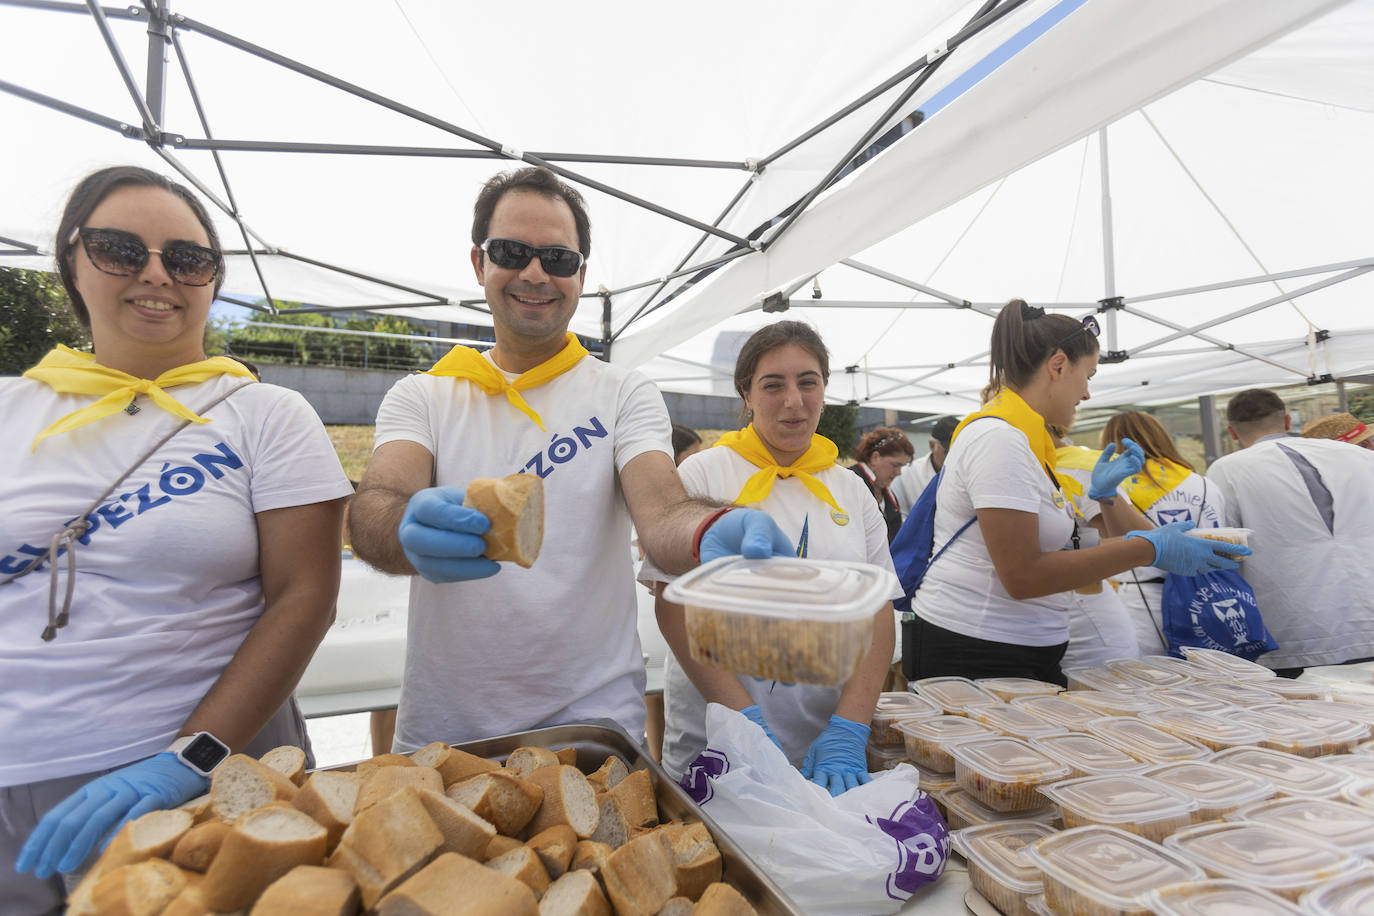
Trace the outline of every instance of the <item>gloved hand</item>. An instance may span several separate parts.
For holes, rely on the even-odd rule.
[[[802,776],[827,789],[832,796],[837,796],[850,789],[871,781],[866,762],[865,746],[870,733],[870,727],[832,714],[827,725],[808,750],[800,770]]]
[[[16,872],[32,871],[38,879],[48,879],[55,872],[69,872],[81,865],[99,841],[114,834],[126,822],[154,810],[175,807],[209,791],[209,780],[189,768],[173,753],[168,751],[115,770],[86,784],[44,815],[25,843],[15,863]]]
[[[795,547],[770,516],[759,510],[735,509],[719,517],[703,534],[699,547],[700,560],[703,564],[725,556],[742,555],[747,558],[758,559],[779,556],[796,557]]]
[[[1246,556],[1253,553],[1248,547],[1189,535],[1185,533],[1197,526],[1190,519],[1149,530],[1128,532],[1124,538],[1138,537],[1149,541],[1155,549],[1156,555],[1152,565],[1171,573],[1183,575],[1199,575],[1213,570],[1238,569],[1238,564],[1231,556]]]
[[[758,705],[752,705],[740,711],[744,716],[762,728],[769,739],[781,750],[781,744],[768,726]]]
[[[1093,469],[1088,496],[1094,500],[1110,499],[1116,495],[1118,487],[1126,480],[1142,471],[1145,464],[1145,457],[1140,446],[1128,438],[1122,438],[1123,451],[1113,459],[1117,443],[1109,443],[1102,451]]]
[[[398,529],[399,539],[407,558],[422,577],[432,582],[443,583],[473,580],[495,575],[500,567],[496,562],[483,556],[486,546],[482,536],[490,529],[490,521],[478,510],[463,506],[464,490],[456,487],[433,487],[420,490],[411,497]]]

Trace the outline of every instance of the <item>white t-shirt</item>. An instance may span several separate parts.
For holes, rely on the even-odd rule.
[[[749,507],[767,512],[795,544],[806,531],[806,556],[820,559],[865,562],[893,571],[883,517],[867,486],[852,472],[837,465],[815,474],[850,517],[846,525],[839,525],[831,518],[831,508],[809,492],[798,478],[776,479],[766,499]],[[800,764],[808,748],[834,714],[841,688],[792,684],[741,676],[739,680],[762,711],[770,728],[793,763]],[[665,723],[663,762],[670,774],[678,778],[706,746],[705,721],[706,703],[670,651],[665,663]],[[689,494],[732,502],[757,468],[729,447],[714,447],[688,457],[678,469]],[[670,582],[676,577],[663,573],[646,558],[638,578],[645,583]],[[890,598],[898,598],[901,589],[895,589]]]
[[[969,424],[958,435],[945,462],[936,505],[933,548],[938,552],[966,522],[976,517],[976,509],[1005,508],[1039,515],[1039,548],[1045,552],[1069,547],[1074,525],[1071,506],[1032,453],[1024,433],[998,418],[985,418]],[[1030,646],[1051,646],[1067,642],[1069,593],[1057,593],[1023,601],[1009,597],[994,568],[978,523],[969,526],[939,559],[932,562],[912,605],[917,615],[941,628],[979,639]]]
[[[352,491],[320,420],[299,393],[253,382],[204,414],[212,422],[187,426],[139,467],[90,517],[95,524],[76,551],[77,575],[69,622],[50,643],[41,640],[48,605],[49,573],[47,565],[0,588],[0,787],[117,767],[165,749],[224,669],[263,610],[255,513],[341,498]],[[96,400],[90,396],[58,394],[41,382],[23,378],[0,379],[0,425],[7,437],[0,487],[0,578],[22,569],[78,513],[91,504],[127,467],[180,420],[139,396],[137,414],[119,413],[47,439],[31,452],[32,439],[53,421]],[[202,383],[168,388],[172,396],[196,413],[225,390],[245,383],[243,378],[220,376]],[[60,560],[60,586],[66,587],[66,556]]]
[[[1224,493],[1227,526],[1250,527],[1249,545],[1254,554],[1242,560],[1240,571],[1254,590],[1258,609],[1280,648],[1257,659],[1273,669],[1342,663],[1350,659],[1374,656],[1374,452],[1332,440],[1287,437],[1262,441],[1216,461],[1207,472],[1213,489]],[[1288,451],[1314,467],[1331,501],[1333,527],[1329,528],[1308,485]]]
[[[933,464],[933,458],[929,453],[923,457],[912,462],[892,483],[888,489],[897,502],[901,515],[904,520],[927,485],[938,473]]]
[[[395,749],[408,752],[436,740],[453,743],[595,717],[612,717],[634,736],[643,734],[645,673],[636,626],[635,580],[629,551],[630,517],[619,482],[619,472],[636,456],[653,450],[672,455],[669,420],[661,393],[645,376],[585,356],[573,369],[521,395],[541,417],[546,433],[500,395],[490,396],[467,380],[418,374],[399,380],[383,400],[376,424],[376,446],[399,440],[414,441],[435,455],[434,485],[464,487],[471,479],[523,472],[540,474],[544,481],[545,531],[541,553],[530,570],[508,563],[492,578],[438,585],[415,575],[411,582],[406,664],[395,735]]]

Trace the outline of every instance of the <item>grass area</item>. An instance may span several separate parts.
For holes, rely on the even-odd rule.
[[[356,483],[361,480],[371,454],[374,436],[374,427],[370,425],[331,425],[326,427],[347,477]]]

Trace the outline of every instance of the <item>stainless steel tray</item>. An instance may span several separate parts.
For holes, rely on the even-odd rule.
[[[473,755],[502,760],[514,749],[524,746],[537,746],[552,749],[572,747],[578,751],[578,767],[589,773],[599,768],[607,756],[615,754],[625,761],[631,770],[648,769],[655,787],[661,818],[703,821],[722,854],[723,880],[737,888],[762,916],[802,916],[801,912],[775,883],[715,823],[617,723],[608,719],[597,719],[478,740],[454,746]]]

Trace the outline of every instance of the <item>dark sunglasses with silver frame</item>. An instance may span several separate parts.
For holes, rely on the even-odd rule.
[[[523,270],[533,257],[537,257],[544,272],[550,276],[564,278],[573,276],[582,266],[584,259],[582,254],[574,249],[558,246],[537,247],[517,240],[501,238],[488,238],[479,246],[499,268],[513,270]]]
[[[222,254],[216,250],[189,242],[177,241],[169,243],[162,249],[149,248],[140,237],[127,231],[105,228],[75,228],[68,240],[73,245],[79,238],[92,265],[102,272],[115,276],[133,276],[145,268],[151,254],[157,253],[169,277],[179,284],[187,286],[207,286],[216,279],[222,267]]]
[[[1089,333],[1095,338],[1100,337],[1100,326],[1095,315],[1088,315],[1082,321],[1080,327],[1058,341],[1050,350],[1051,355],[1062,348],[1080,334]]]

